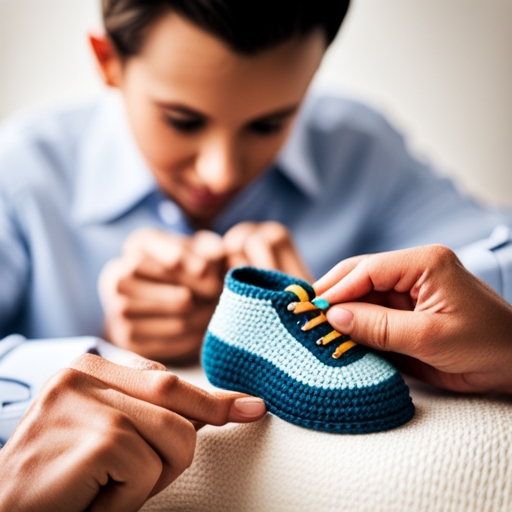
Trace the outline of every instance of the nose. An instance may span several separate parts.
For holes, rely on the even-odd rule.
[[[231,191],[238,183],[241,177],[241,167],[240,156],[237,151],[236,143],[233,139],[226,137],[219,137],[204,143],[196,159],[196,171],[205,185],[209,188],[211,192],[219,195]]]

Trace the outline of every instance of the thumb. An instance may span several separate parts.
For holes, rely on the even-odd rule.
[[[346,303],[331,307],[326,314],[329,323],[339,332],[349,335],[356,342],[378,350],[395,352],[415,357],[414,350],[416,344],[411,342],[415,339],[415,333],[421,330],[422,319],[420,314],[409,311],[397,310],[366,303]]]

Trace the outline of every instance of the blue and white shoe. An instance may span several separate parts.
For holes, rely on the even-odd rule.
[[[281,273],[245,267],[231,270],[226,277],[224,290],[208,329],[203,348],[203,363],[209,382],[218,387],[261,397],[266,403],[268,410],[283,419],[297,425],[322,431],[344,433],[363,433],[387,430],[404,424],[414,416],[414,406],[403,378],[391,364],[371,351],[333,330],[321,309],[312,303],[316,293],[309,284]]]

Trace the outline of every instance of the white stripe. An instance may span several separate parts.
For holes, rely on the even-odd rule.
[[[341,367],[334,367],[326,365],[319,360],[287,331],[270,301],[241,296],[225,288],[208,330],[215,336],[230,345],[247,351],[268,361],[294,379],[310,386],[328,389],[362,388],[378,384],[393,376],[396,371],[388,362],[372,353],[367,354],[357,361],[349,365]]]

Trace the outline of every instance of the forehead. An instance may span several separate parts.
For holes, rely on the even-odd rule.
[[[255,55],[242,55],[234,52],[221,41],[176,14],[170,13],[158,20],[148,33],[144,46],[140,54],[130,59],[128,65],[155,98],[162,101],[180,101],[206,113],[216,114],[220,111],[242,111],[247,115],[253,115],[296,102],[301,100],[314,73],[319,65],[325,50],[325,39],[320,30],[300,39],[289,41],[279,46]]]

